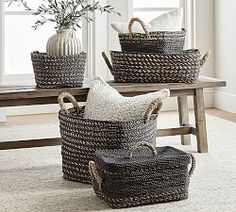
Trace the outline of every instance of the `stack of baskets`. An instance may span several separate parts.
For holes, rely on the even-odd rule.
[[[133,82],[137,83],[141,82],[165,83],[193,83],[197,81],[200,69],[204,64],[210,53],[206,53],[202,59],[198,49],[183,50],[186,34],[186,30],[172,32],[162,31],[148,32],[147,27],[141,19],[137,18],[132,18],[129,23],[128,27],[129,33],[125,34],[119,33],[119,38],[122,51],[121,52],[115,51],[110,51],[111,59],[111,64],[105,53],[103,51],[102,55],[116,82]],[[133,23],[137,21],[140,23],[145,33],[133,33],[132,30]]]

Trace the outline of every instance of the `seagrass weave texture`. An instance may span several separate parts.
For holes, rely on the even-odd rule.
[[[36,83],[39,88],[53,88],[74,87],[78,87],[82,86],[82,84],[84,77],[84,72],[86,64],[86,53],[83,52],[77,55],[71,55],[52,57],[54,56],[48,56],[46,53],[32,52],[31,57],[32,62],[34,71]]]
[[[67,93],[62,93],[58,98],[61,109],[59,112],[60,129],[62,144],[61,150],[62,158],[62,165],[63,177],[68,180],[91,183],[91,178],[89,174],[88,167],[89,161],[93,159],[95,151],[101,149],[126,149],[135,144],[143,140],[149,140],[153,145],[156,139],[157,119],[157,114],[151,114],[149,110],[148,112],[147,118],[136,120],[123,122],[113,121],[97,121],[83,118],[84,108],[80,108],[74,97]],[[66,109],[63,99],[65,98],[69,99],[73,104],[75,108]],[[157,113],[158,108],[153,108],[153,111]],[[159,102],[156,106],[160,106]]]
[[[208,58],[209,53],[205,54],[201,60],[200,55],[200,51],[197,49],[189,49],[191,50],[186,50],[179,54],[165,54],[149,53],[127,52],[110,51],[111,59],[111,64],[104,51],[102,54],[106,63],[110,70],[116,82],[120,82],[151,83],[195,83],[198,79],[200,69],[204,64]]]
[[[174,54],[179,53],[183,51],[184,43],[185,42],[186,30],[182,28],[182,31],[162,31],[148,32],[148,30],[146,26],[143,21],[139,18],[132,18],[129,23],[129,33],[120,33],[118,34],[121,47],[122,51],[137,52],[155,53]],[[136,22],[136,21],[140,23],[144,31],[144,33],[133,33],[132,30],[133,23]]]
[[[89,166],[90,173],[93,178],[93,184],[95,193],[100,197],[109,203],[110,207],[119,208],[162,202],[176,201],[188,198],[188,190],[191,174],[192,176],[196,163],[194,158],[192,155],[168,146],[156,148],[149,143],[145,142],[142,142],[135,145],[129,150],[100,150],[96,151],[94,161],[90,161]],[[148,147],[150,150],[142,148],[144,146]],[[191,162],[191,167],[188,171],[188,166]]]

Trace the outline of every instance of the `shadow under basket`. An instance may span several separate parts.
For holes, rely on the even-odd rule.
[[[84,112],[84,108],[79,106],[74,97],[68,93],[64,92],[57,98],[62,109],[59,111],[60,131],[62,144],[61,148],[63,177],[67,180],[76,181],[86,183],[91,183],[91,177],[89,173],[89,161],[94,159],[94,154],[96,150],[107,149],[127,149],[132,146],[141,141],[148,141],[153,144],[156,144],[157,117],[157,113],[162,104],[161,100],[143,119],[127,121],[104,121],[85,119],[83,118]],[[67,110],[64,103],[64,98],[68,99],[73,103],[74,107]],[[156,114],[152,114],[154,110]]]
[[[129,52],[110,51],[111,59],[111,63],[105,53],[103,51],[102,55],[116,82],[131,83],[193,83],[197,81],[199,76],[200,69],[204,64],[208,58],[209,54],[207,52],[201,60],[200,50],[196,49],[189,49],[191,50],[186,50],[179,54],[165,54],[151,53]]]
[[[36,51],[31,53],[31,58],[35,76],[35,80],[38,88],[53,88],[76,87],[81,87],[83,83],[85,67],[86,65],[86,53],[82,52],[76,55],[54,56],[49,56],[45,53],[41,53]]]

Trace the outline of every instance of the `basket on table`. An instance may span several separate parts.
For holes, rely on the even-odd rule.
[[[182,28],[182,31],[157,31],[149,32],[146,26],[143,21],[139,18],[132,18],[129,23],[128,27],[129,33],[120,33],[118,34],[121,47],[122,51],[136,52],[159,53],[170,54],[174,54],[182,52],[183,50],[185,39],[186,34],[186,30]],[[132,32],[132,28],[133,24],[135,21],[139,22],[141,25],[145,33],[134,33]]]
[[[105,53],[103,51],[102,55],[116,82],[123,82],[146,83],[195,83],[198,79],[200,69],[204,64],[209,57],[209,53],[205,54],[201,60],[200,50],[196,49],[190,49],[178,54],[166,54],[150,53],[130,52],[126,52],[110,51],[111,59],[111,63]]]
[[[157,114],[162,104],[161,100],[150,106],[151,107],[147,110],[143,119],[122,122],[120,121],[102,121],[86,119],[83,118],[84,108],[79,106],[74,97],[68,93],[63,92],[59,95],[58,99],[61,109],[59,112],[60,129],[62,144],[61,150],[62,158],[62,165],[63,177],[68,180],[91,183],[91,177],[88,168],[89,161],[93,159],[95,151],[99,149],[125,149],[143,140],[147,140],[154,145],[156,141],[157,119]],[[74,107],[67,110],[64,103],[64,98],[66,98],[72,102]]]
[[[31,53],[31,58],[33,66],[37,87],[42,88],[53,88],[74,87],[78,87],[82,86],[82,83],[84,78],[84,74],[86,63],[86,53],[82,52],[76,55],[54,56],[49,56],[45,53],[40,53],[35,51]]]
[[[123,150],[119,149],[113,150],[100,150],[96,151],[94,161],[90,161],[89,166],[90,173],[93,177],[93,185],[95,193],[101,198],[109,203],[110,206],[114,208],[121,208],[154,203],[174,201],[180,200],[188,198],[188,189],[191,175],[192,175],[196,164],[193,156],[175,148],[166,146],[156,148],[149,143],[145,142],[142,142],[135,145],[128,150]],[[143,148],[140,148],[144,146],[148,147],[149,151]],[[188,171],[188,166],[191,162],[191,167]]]

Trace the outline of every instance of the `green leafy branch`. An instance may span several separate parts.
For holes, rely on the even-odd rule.
[[[88,16],[89,11],[90,12],[100,11],[102,13],[115,13],[119,15],[121,14],[116,11],[111,5],[101,6],[99,2],[96,2],[92,4],[89,3],[89,0],[41,0],[45,3],[39,4],[38,8],[34,9],[29,6],[25,0],[6,0],[9,4],[10,7],[12,3],[18,3],[18,6],[22,5],[26,11],[31,11],[34,16],[40,16],[40,19],[36,21],[33,27],[34,29],[38,29],[41,26],[48,22],[53,22],[56,24],[55,29],[71,29],[75,30],[82,27],[80,25],[82,18],[89,22],[94,20]]]

